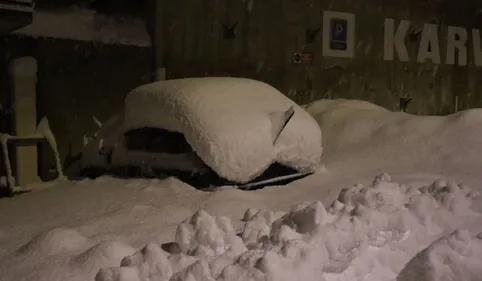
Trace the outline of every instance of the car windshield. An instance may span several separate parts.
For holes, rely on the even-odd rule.
[[[129,131],[125,133],[126,141],[126,148],[129,150],[145,151],[147,152],[177,154],[188,153],[193,151],[191,147],[187,142],[183,134],[176,132],[174,132],[159,128],[137,128]]]

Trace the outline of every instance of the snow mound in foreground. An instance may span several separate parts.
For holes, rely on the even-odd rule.
[[[438,280],[449,281],[457,281],[461,280],[468,281],[473,281],[480,280],[482,273],[482,269],[480,266],[482,263],[482,246],[481,233],[475,238],[471,237],[470,232],[463,230],[457,230],[452,233],[439,239],[417,255],[407,264],[398,277],[396,281],[406,281],[419,280],[434,281]]]
[[[354,260],[362,257],[371,249],[381,249],[392,243],[407,241],[417,242],[421,237],[436,236],[453,230],[462,217],[475,215],[469,208],[472,201],[477,195],[465,186],[443,181],[436,181],[432,185],[416,188],[391,182],[389,175],[383,174],[375,179],[372,186],[366,187],[359,184],[343,190],[329,208],[325,208],[321,202],[310,202],[297,205],[290,212],[275,212],[267,210],[247,210],[243,219],[245,227],[237,234],[227,217],[213,217],[203,211],[198,212],[178,226],[176,237],[177,251],[165,252],[159,245],[150,244],[134,254],[123,259],[121,266],[101,269],[96,277],[96,281],[147,281],[151,280],[168,281],[211,281],[216,280],[225,281],[262,280],[283,281],[302,280],[306,281],[333,280],[351,266]],[[358,280],[364,280],[372,268],[363,265],[356,269]],[[392,281],[398,274],[394,265],[391,273]],[[416,244],[422,251],[427,245]],[[455,261],[452,266],[460,266]]]
[[[18,250],[17,254],[29,255],[34,254],[47,255],[56,254],[67,253],[78,248],[83,246],[87,243],[88,239],[75,230],[63,228],[58,228],[52,230],[41,233],[35,237],[30,241]]]
[[[276,161],[301,171],[313,171],[319,162],[322,153],[321,132],[318,125],[311,115],[277,90],[269,85],[255,80],[240,78],[192,78],[162,81],[145,85],[133,90],[125,99],[125,125],[127,130],[143,127],[163,128],[171,131],[183,133],[188,142],[201,159],[219,175],[234,182],[245,182],[251,180],[260,174],[272,163]],[[279,126],[280,114],[292,106],[295,108],[295,113],[279,137],[275,145],[273,145],[273,133]]]
[[[21,276],[2,274],[2,280],[39,280],[60,281],[64,280],[77,281],[93,280],[93,279],[100,269],[119,265],[123,258],[134,253],[135,249],[128,245],[117,241],[105,241],[95,244],[76,230],[64,228],[60,228],[47,231],[40,234],[14,252],[15,261],[22,264],[24,271],[17,273]],[[0,266],[0,272],[7,273],[8,261],[4,261]]]

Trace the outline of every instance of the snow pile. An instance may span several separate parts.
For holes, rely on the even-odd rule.
[[[65,184],[13,198],[0,202],[0,213],[12,215],[0,216],[0,274],[5,281],[41,281],[132,280],[317,280],[339,281],[448,280],[477,280],[481,254],[479,240],[475,236],[482,231],[482,217],[467,210],[476,194],[465,186],[437,178],[456,179],[480,190],[482,160],[476,152],[482,150],[482,110],[471,110],[444,117],[427,117],[389,111],[366,102],[354,101],[328,101],[322,100],[305,107],[319,123],[323,131],[323,161],[328,171],[322,174],[316,174],[281,188],[268,188],[254,192],[245,192],[235,189],[223,189],[213,193],[202,192],[177,181],[123,180],[104,177],[99,179]],[[29,247],[28,255],[9,254],[46,227],[72,226],[89,240],[84,243],[71,234],[74,246],[59,251],[48,247]],[[124,243],[106,242],[111,251],[107,258],[76,258],[103,240],[128,241],[138,252]],[[289,212],[277,212],[259,209],[286,210],[287,206],[309,200],[321,200],[298,205]],[[393,176],[393,183],[386,175],[379,177],[371,184],[371,177],[383,170]],[[55,234],[49,243],[56,245],[68,240]],[[340,192],[341,188],[361,181],[365,186],[358,185]],[[481,199],[470,208],[482,210]],[[116,144],[105,136],[105,146]],[[231,224],[226,218],[214,217],[199,209],[213,215],[231,217]],[[471,230],[470,239],[462,229]],[[30,245],[49,244],[38,241]],[[197,211],[196,215],[177,225]]]
[[[178,226],[174,250],[169,253],[156,244],[150,244],[140,251],[123,259],[120,267],[103,268],[96,276],[96,281],[146,281],[151,280],[190,281],[201,280],[205,281],[220,280],[224,281],[261,280],[285,281],[298,280],[338,280],[337,276],[347,270],[354,260],[361,258],[372,248],[381,249],[391,244],[411,241],[406,251],[419,251],[428,245],[414,244],[424,237],[434,237],[454,230],[462,217],[475,215],[469,208],[472,200],[479,195],[462,185],[441,181],[419,188],[415,188],[391,182],[389,175],[383,174],[375,179],[371,187],[356,185],[341,192],[338,199],[326,209],[321,202],[301,203],[287,213],[264,210],[248,210],[243,219],[244,225],[237,233],[228,217],[213,217],[201,210]],[[482,247],[478,246],[470,253],[467,246],[455,244],[443,250],[445,254],[454,256],[460,252],[479,257],[482,255]],[[357,270],[356,280],[362,280],[371,273],[372,267],[361,265]],[[398,263],[391,267],[391,280],[395,279],[400,269]],[[463,266],[455,261],[451,266]]]
[[[452,233],[438,240],[417,255],[407,264],[398,277],[397,281],[410,281],[414,280],[437,281],[441,280],[446,281],[473,281],[480,280],[482,273],[482,269],[480,266],[482,263],[482,246],[481,233],[475,239],[467,230],[457,230]]]
[[[130,17],[116,18],[110,17],[95,13],[95,11],[85,9],[71,8],[72,9],[48,11],[35,11],[32,25],[21,28],[13,32],[15,34],[37,37],[46,37],[99,42],[109,44],[113,44],[130,45],[142,47],[151,47],[151,41],[143,20],[139,18]]]
[[[114,148],[117,143],[119,142],[119,138],[122,134],[123,120],[122,116],[113,116],[101,125],[100,129],[95,135],[92,139],[88,140],[89,139],[84,140],[84,147],[82,151],[82,156],[80,164],[88,166],[91,165],[100,167],[106,164],[105,154],[98,153],[103,150],[109,151]]]
[[[239,78],[189,78],[156,82],[142,86],[134,90],[126,96],[125,119],[126,130],[144,127],[158,127],[184,134],[189,143],[203,161],[222,177],[237,182],[246,182],[261,174],[270,164],[276,161],[301,171],[313,171],[322,154],[321,132],[315,120],[305,111],[274,88],[262,82]],[[291,107],[296,111],[274,145],[273,135],[273,126],[280,126],[273,118]]]
[[[75,230],[66,228],[59,228],[40,233],[26,244],[13,253],[12,258],[16,261],[22,263],[22,271],[16,273],[4,271],[10,262],[4,261],[0,267],[4,280],[41,280],[60,281],[64,280],[77,281],[93,280],[96,274],[103,268],[118,265],[125,256],[133,254],[136,250],[129,245],[116,241],[103,241],[99,243],[95,243]],[[32,263],[33,260],[39,263]]]
[[[349,100],[319,100],[304,106],[305,110],[314,116],[323,132],[323,144],[324,148],[323,163],[327,165],[328,169],[358,170],[362,167],[379,167],[379,169],[393,174],[410,172],[431,173],[452,178],[455,176],[473,185],[480,181],[478,168],[481,164],[480,157],[474,151],[482,151],[482,132],[480,128],[482,121],[482,109],[474,109],[463,111],[447,116],[419,116],[401,112],[393,112],[365,101]],[[467,174],[471,178],[464,178]]]

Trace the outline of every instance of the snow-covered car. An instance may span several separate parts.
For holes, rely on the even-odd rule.
[[[322,153],[321,132],[315,120],[303,109],[270,85],[252,79],[219,77],[207,77],[205,78],[189,78],[155,82],[141,86],[131,91],[126,97],[124,112],[102,124],[95,137],[84,146],[80,162],[82,175],[93,177],[108,173],[132,177],[133,176],[151,177],[174,176],[197,187],[228,185],[237,185],[249,188],[284,184],[313,173]]]

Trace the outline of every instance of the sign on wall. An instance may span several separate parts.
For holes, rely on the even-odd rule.
[[[323,56],[349,58],[353,58],[355,55],[355,15],[351,13],[346,13],[330,11],[324,11],[323,16]]]
[[[313,60],[313,55],[309,53],[294,53],[293,62],[297,64],[311,64]]]
[[[382,24],[384,29],[383,40],[383,46],[383,59],[387,61],[399,60],[405,62],[416,62],[421,63],[430,62],[438,64],[466,66],[471,62],[477,67],[482,67],[482,38],[480,30],[454,26],[442,26],[435,23],[426,23],[414,26],[411,21],[403,20],[397,22],[391,18],[386,18]],[[354,58],[356,54],[356,48],[358,44],[355,37],[356,27],[355,15],[351,13],[328,11],[323,11],[322,40],[322,57]],[[414,35],[417,39],[417,51],[413,54],[409,54],[407,46],[408,42],[407,38]],[[311,62],[314,58],[306,56],[302,60],[303,53],[295,53],[293,62],[299,64]]]
[[[406,62],[412,61],[423,63],[428,61],[437,64],[444,63],[450,65],[466,66],[471,58],[475,66],[482,67],[482,42],[480,30],[476,29],[469,30],[463,27],[449,26],[441,30],[440,25],[432,23],[424,23],[422,28],[418,29],[419,37],[417,44],[418,49],[415,55],[410,56],[406,45],[408,36],[412,33],[415,28],[409,20],[402,20],[396,23],[394,19],[388,18],[384,22],[384,31],[383,56],[384,60],[391,61],[396,59]],[[357,44],[355,37],[356,22],[354,14],[341,12],[329,11],[323,11],[323,20],[322,53],[324,57],[354,58]],[[440,40],[444,40],[442,45]],[[472,51],[471,55],[468,51]]]

